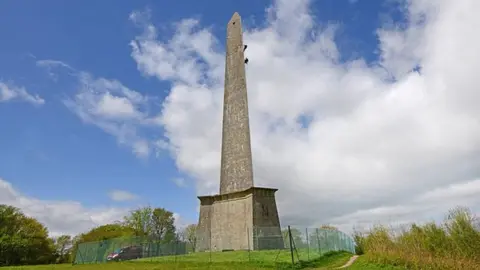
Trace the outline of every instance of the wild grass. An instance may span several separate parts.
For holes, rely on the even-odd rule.
[[[400,230],[396,230],[383,226],[376,226],[366,234],[356,233],[354,237],[357,244],[357,254],[364,254],[365,260],[380,264],[384,264],[404,267],[410,269],[434,269],[438,270],[447,269],[480,269],[480,227],[478,221],[467,208],[459,207],[449,211],[444,222],[440,224],[433,223],[433,222],[422,225],[413,224]]]

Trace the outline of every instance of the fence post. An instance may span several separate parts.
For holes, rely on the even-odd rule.
[[[151,237],[147,239],[148,251],[148,256],[150,257],[150,261],[152,262],[154,257],[154,241],[152,237]]]
[[[292,237],[290,225],[288,225],[289,242],[291,256],[292,266],[292,270],[294,267],[294,262],[293,245],[293,237]]]
[[[325,236],[324,238],[326,243],[325,247],[326,246],[327,251],[330,251],[329,244],[330,241],[328,240],[330,240],[328,236],[327,238],[327,230],[322,231],[324,232],[324,236]]]
[[[78,244],[77,249],[78,255],[80,255],[80,258],[82,262],[81,264],[85,264],[85,260],[80,248],[82,246],[82,242],[81,244]],[[85,245],[84,243],[83,245]]]
[[[247,228],[247,236],[248,250],[248,254],[249,262],[251,261],[251,257],[249,256],[251,256],[250,251],[251,247],[250,246],[250,231],[248,226]]]
[[[211,233],[210,231],[209,238],[209,262],[210,262],[209,267],[210,269],[210,265],[212,262],[212,238]]]
[[[177,263],[177,250],[179,241],[177,240],[175,240],[174,245],[175,263]]]
[[[305,229],[306,234],[307,248],[307,259],[310,260],[309,254],[309,250],[310,246],[309,240],[308,227]]]
[[[319,235],[319,231],[317,227],[316,229],[316,234],[317,242],[318,252],[320,256],[321,254],[320,244]]]

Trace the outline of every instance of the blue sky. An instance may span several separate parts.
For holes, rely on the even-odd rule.
[[[180,189],[171,179],[185,177],[175,169],[174,162],[166,155],[158,158],[138,159],[127,150],[119,146],[112,137],[93,126],[85,125],[63,105],[62,99],[73,91],[68,75],[53,82],[45,70],[36,66],[36,61],[50,59],[61,61],[77,69],[87,71],[98,76],[117,79],[130,88],[162,98],[168,89],[168,82],[142,77],[130,55],[129,43],[140,31],[128,18],[132,11],[150,9],[153,23],[161,28],[166,40],[171,36],[171,24],[186,17],[200,18],[202,24],[212,27],[215,35],[222,41],[225,35],[225,24],[233,12],[240,11],[246,25],[264,24],[265,10],[271,3],[267,1],[224,1],[214,0],[208,4],[192,1],[82,1],[67,3],[63,1],[33,2],[26,4],[21,1],[4,1],[0,10],[0,33],[4,40],[0,45],[0,72],[2,80],[14,82],[27,88],[29,92],[41,95],[47,102],[40,109],[18,101],[0,105],[0,122],[6,123],[0,136],[0,148],[8,154],[0,156],[0,172],[24,193],[43,199],[76,200],[88,205],[112,203],[106,195],[110,189],[127,190],[140,196],[142,201],[168,208],[194,219],[196,203],[195,190],[192,186]],[[320,23],[336,22],[341,24],[345,54],[362,53],[373,59],[376,39],[374,31],[378,25],[379,12],[386,8],[370,1],[360,1],[352,5],[349,1],[332,1],[316,1],[314,8]]]
[[[186,18],[195,18],[201,23],[196,28],[206,29],[218,40],[217,49],[220,56],[223,50],[226,24],[235,10],[242,15],[244,27],[248,29],[265,29],[269,22],[264,11],[273,4],[269,1],[254,1],[212,0],[207,2],[197,1],[61,1],[18,1],[8,0],[0,2],[0,82],[25,88],[29,94],[39,96],[45,101],[43,105],[35,105],[20,98],[0,103],[0,176],[25,196],[45,201],[79,201],[85,208],[106,207],[129,207],[148,203],[170,209],[189,222],[195,222],[197,217],[196,209],[199,178],[205,177],[202,170],[196,171],[190,166],[175,164],[182,161],[169,151],[161,151],[141,157],[133,153],[128,144],[119,143],[119,139],[98,126],[84,121],[66,105],[65,101],[74,98],[79,88],[78,73],[89,73],[92,77],[114,80],[144,96],[155,97],[146,110],[152,115],[160,113],[164,100],[176,83],[174,79],[161,80],[162,75],[142,70],[140,60],[133,58],[131,43],[145,33],[145,24],[156,26],[155,42],[167,43],[175,33],[176,24]],[[334,43],[339,57],[332,63],[338,66],[347,65],[358,58],[365,62],[365,70],[389,67],[381,57],[383,48],[377,31],[381,28],[388,29],[388,25],[396,25],[398,29],[405,29],[406,16],[393,1],[356,1],[324,0],[311,2],[307,9],[317,29],[335,28]],[[134,200],[121,202],[112,200],[107,194],[113,190],[122,190],[139,196]],[[165,126],[142,129],[141,136],[151,139],[164,137]],[[72,68],[37,64],[46,60],[59,61]],[[134,12],[140,12],[142,19],[136,24],[129,17]],[[178,186],[173,179],[184,179],[186,185]],[[411,63],[410,69],[420,63]],[[379,85],[374,79],[372,85]]]

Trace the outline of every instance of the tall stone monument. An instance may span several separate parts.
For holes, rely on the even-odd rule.
[[[246,48],[243,43],[241,18],[238,13],[234,13],[227,26],[226,58],[222,142],[221,159],[220,193],[212,196],[200,196],[200,213],[197,231],[197,240],[196,251],[210,251],[253,249],[274,249],[283,248],[283,240],[281,235],[279,218],[275,198],[275,193],[278,189],[254,187],[247,95],[244,52]]]

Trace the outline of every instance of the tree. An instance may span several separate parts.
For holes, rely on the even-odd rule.
[[[94,228],[86,233],[82,234],[77,237],[77,243],[89,242],[93,242],[107,240],[115,238],[132,236],[136,233],[132,228],[125,226],[121,224],[107,224]]]
[[[174,224],[175,220],[173,213],[163,208],[154,208],[152,215],[152,233],[153,237],[164,242],[169,242],[175,240],[176,236],[176,229]]]
[[[12,206],[4,205],[0,205],[0,265],[15,265],[38,264],[49,263],[54,260],[54,248],[52,240],[48,236],[47,228],[33,218],[25,216],[19,209]]]
[[[153,229],[152,226],[152,221],[153,209],[150,207],[144,207],[131,211],[130,214],[124,217],[124,222],[125,226],[130,228],[134,231],[136,236],[147,236],[151,235]]]
[[[54,239],[54,242],[57,255],[57,263],[63,263],[70,262],[71,260],[71,252],[70,254],[72,247],[72,237],[69,235],[62,235]]]
[[[140,236],[150,237],[163,242],[168,242],[172,241],[176,239],[176,229],[174,224],[175,220],[173,213],[163,208],[158,208],[144,207],[131,211],[129,215],[124,217],[124,225],[132,229],[135,233],[135,235]]]
[[[195,252],[197,238],[196,237],[197,224],[190,224],[183,230],[181,234],[184,241],[185,241],[191,245],[192,246],[192,250]]]

